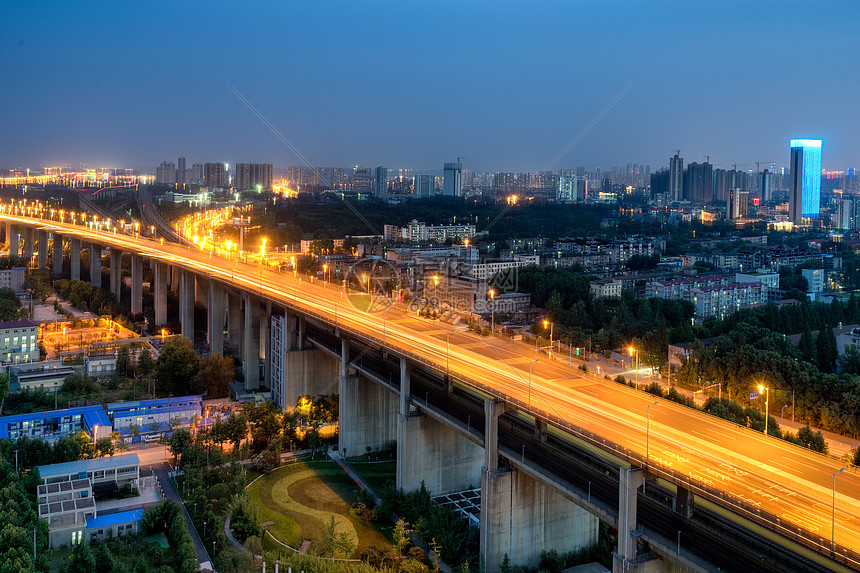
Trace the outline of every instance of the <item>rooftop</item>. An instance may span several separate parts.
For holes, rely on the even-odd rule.
[[[47,420],[72,416],[81,416],[87,427],[91,428],[97,425],[104,427],[112,426],[102,406],[86,406],[83,407],[16,415],[12,416],[0,417],[0,438],[9,438],[8,427],[11,423],[26,422],[30,422],[40,420]]]
[[[43,479],[50,476],[66,475],[124,466],[133,465],[139,465],[140,461],[137,453],[128,453],[124,454],[62,463],[48,465],[38,466],[40,477]]]
[[[100,516],[93,518],[87,518],[86,525],[87,530],[108,527],[119,524],[140,521],[144,513],[143,508],[134,510],[119,512]]]
[[[31,327],[35,328],[38,327],[38,324],[30,320],[18,320],[16,321],[0,321],[0,330],[5,329],[9,329],[27,327]]]

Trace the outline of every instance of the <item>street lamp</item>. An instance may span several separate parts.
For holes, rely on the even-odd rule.
[[[659,404],[659,401],[656,401],[647,405],[646,412],[646,466],[650,466],[650,408],[651,406]]]
[[[489,295],[491,300],[491,331],[495,332],[494,331],[494,311],[495,307],[494,303],[495,291],[494,289],[490,289],[488,292]]]
[[[835,488],[837,475],[846,470],[847,468],[843,467],[832,475],[833,481],[832,516],[831,546],[831,553],[835,552],[835,512],[836,490]]]
[[[636,388],[638,391],[638,382],[639,360],[639,354],[638,349],[631,346],[628,349],[630,357],[633,357],[635,351],[635,382]]]
[[[433,279],[434,281],[434,305],[438,307],[438,285],[439,279],[438,275],[434,275]]]
[[[328,264],[323,264],[324,281],[327,282],[328,282],[327,276],[328,268]]]
[[[550,330],[550,354],[552,353],[553,347],[553,330],[554,324],[549,321],[546,318],[543,322],[544,328],[545,331],[548,327]]]
[[[539,362],[539,359],[535,359],[534,361],[530,362],[529,367],[529,377],[528,398],[528,405],[530,409],[531,388],[532,376],[532,367],[534,363]]]
[[[766,392],[765,418],[764,434],[767,435],[768,422],[769,412],[768,414],[769,406],[769,388],[762,385],[758,385],[759,393]]]

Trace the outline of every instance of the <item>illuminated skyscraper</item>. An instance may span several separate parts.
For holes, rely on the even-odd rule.
[[[444,163],[443,195],[448,196],[462,196],[462,163]]]
[[[820,210],[821,160],[821,149],[822,141],[815,139],[791,139],[790,144],[791,153],[790,158],[789,207],[789,219],[796,224],[801,224],[810,220],[819,218]]]
[[[683,175],[684,169],[683,164],[683,160],[677,152],[674,157],[670,158],[669,191],[669,201],[681,201],[685,199],[683,191]]]

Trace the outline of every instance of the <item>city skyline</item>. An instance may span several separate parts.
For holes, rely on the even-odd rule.
[[[37,14],[28,4],[6,6],[0,50],[20,89],[3,92],[3,108],[12,110],[0,149],[0,163],[5,167],[86,163],[95,166],[153,166],[183,155],[198,161],[260,161],[283,167],[304,164],[229,90],[228,81],[313,165],[409,166],[417,170],[437,169],[461,156],[464,170],[540,172],[625,88],[634,85],[551,169],[621,165],[631,160],[662,167],[678,148],[689,163],[710,156],[712,164],[787,163],[786,141],[797,137],[823,139],[827,149],[823,168],[840,169],[855,165],[859,147],[853,138],[860,116],[851,99],[860,81],[851,71],[850,34],[840,34],[833,23],[851,21],[860,11],[855,3],[837,2],[815,7],[796,3],[729,4],[716,11],[706,4],[685,6],[682,13],[671,5],[579,4],[547,3],[538,8],[509,4],[403,6],[383,3],[333,6],[263,4],[252,14],[217,6],[152,4],[144,6],[72,5]],[[815,71],[809,83],[797,89],[797,70]]]

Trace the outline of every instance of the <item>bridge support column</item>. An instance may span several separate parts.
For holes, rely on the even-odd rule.
[[[420,488],[422,480],[430,492],[435,495],[461,491],[480,484],[482,467],[484,459],[482,448],[468,439],[453,428],[417,411],[413,411],[410,393],[410,368],[405,359],[401,359],[400,414],[398,418],[396,487],[404,491],[412,491]]]
[[[223,285],[217,281],[210,279],[209,283],[208,304],[208,316],[207,335],[211,354],[223,355],[224,343],[224,331],[225,315],[224,292]]]
[[[360,455],[365,453],[367,447],[378,450],[386,448],[396,439],[397,430],[396,425],[398,404],[396,396],[389,390],[380,385],[357,374],[350,374],[348,343],[346,339],[342,339],[342,352],[339,397],[339,448],[342,455]]]
[[[117,303],[121,302],[122,267],[122,251],[118,249],[111,249],[110,254],[110,290],[115,296]]]
[[[208,306],[209,301],[208,298],[209,294],[208,287],[208,279],[197,276],[195,284],[195,302]]]
[[[52,232],[53,243],[52,258],[53,256],[52,267],[52,275],[56,277],[60,276],[62,274],[63,266],[63,237],[58,233]]]
[[[241,354],[242,342],[242,323],[241,301],[240,297],[231,291],[228,291],[227,299],[228,313],[228,342],[233,349]]]
[[[274,402],[284,410],[294,410],[300,397],[306,395],[315,396],[333,393],[332,385],[339,379],[339,362],[321,350],[312,348],[300,351],[292,349],[289,336],[291,317],[285,311],[283,315],[276,313],[269,316],[271,361],[267,356],[268,373],[270,377],[270,387]]]
[[[485,465],[482,471],[480,549],[487,571],[499,571],[505,555],[509,556],[511,563],[531,567],[538,566],[541,551],[554,549],[561,553],[574,551],[597,544],[599,520],[563,496],[554,489],[519,471],[500,468],[498,464],[498,418],[508,407],[490,400],[485,403]]]
[[[143,261],[141,256],[137,254],[131,254],[131,304],[130,309],[132,314],[137,315],[143,312],[142,290],[143,286]]]
[[[271,390],[271,382],[272,352],[271,329],[272,303],[269,301],[265,301],[265,309],[261,318],[261,338],[262,336],[261,347],[263,349],[264,367],[264,386]]]
[[[24,249],[23,256],[29,264],[33,257],[34,251],[35,236],[35,232],[33,228],[28,226],[23,227],[24,233]]]
[[[48,244],[48,232],[46,231],[38,230],[37,253],[37,264],[39,269],[47,269]]]
[[[169,280],[170,290],[177,291],[181,290],[181,271],[179,267],[175,265],[169,265]]]
[[[153,268],[153,278],[154,286],[153,290],[154,308],[154,321],[157,326],[167,323],[167,277],[168,267],[165,263],[153,260],[152,262]]]
[[[101,288],[102,284],[102,247],[99,245],[94,243],[90,243],[90,281],[94,288]],[[113,263],[111,265],[112,279],[113,277]],[[111,257],[111,263],[113,262],[113,257]]]
[[[194,297],[195,279],[194,274],[189,271],[182,271],[180,281],[179,304],[181,331],[181,335],[191,340],[193,345],[194,335]]]
[[[81,272],[80,268],[81,264],[80,250],[81,244],[80,239],[72,237],[69,238],[70,256],[70,280],[80,280],[81,276]]]
[[[620,467],[619,484],[618,539],[617,549],[613,554],[613,573],[617,573],[637,570],[636,565],[633,561],[637,553],[637,537],[635,533],[637,526],[637,500],[638,490],[644,485],[644,473],[641,469]]]
[[[10,256],[16,257],[20,257],[20,235],[18,226],[7,223],[7,241],[9,244],[9,248]]]
[[[259,300],[249,294],[245,294],[244,298],[245,310],[245,318],[243,364],[243,370],[245,381],[245,391],[256,390],[260,384],[259,366],[260,360],[260,311]]]
[[[302,350],[304,349],[304,341],[306,329],[306,320],[305,316],[301,315],[296,315],[296,345],[297,349]]]
[[[689,519],[692,516],[694,500],[694,496],[693,492],[679,485],[677,487],[677,491],[674,510],[679,514]]]

